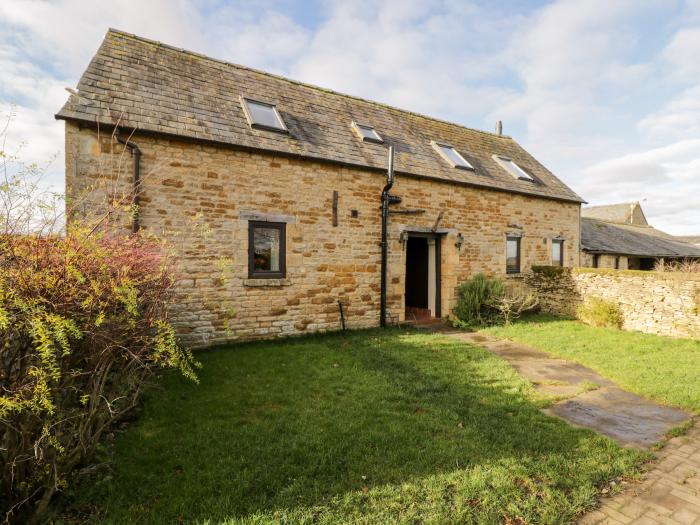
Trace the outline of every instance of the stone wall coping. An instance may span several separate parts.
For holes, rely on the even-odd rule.
[[[243,285],[249,287],[276,287],[289,286],[292,284],[290,280],[286,278],[272,279],[258,279],[251,278],[243,280]]]
[[[662,272],[638,270],[619,270],[607,268],[595,268],[580,267],[576,268],[572,268],[572,272],[578,274],[596,274],[616,277],[629,276],[636,276],[651,279],[690,281],[700,281],[700,273],[676,272]]]
[[[296,217],[292,215],[275,214],[255,211],[240,211],[239,216],[240,220],[258,221],[291,223],[296,223]]]

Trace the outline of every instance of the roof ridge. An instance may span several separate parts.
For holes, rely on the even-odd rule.
[[[637,201],[628,201],[630,202],[614,203],[608,204],[590,205],[585,207],[585,209],[597,208],[606,207],[620,206],[633,205],[639,204],[639,202]]]
[[[500,134],[466,126],[458,123],[426,115],[418,112],[400,108],[396,106],[333,90],[309,83],[292,79],[287,77],[262,70],[212,57],[204,54],[178,47],[118,29],[110,27],[107,34],[112,33],[131,38],[147,43],[168,49],[228,66],[264,75],[273,78],[339,96],[349,98],[433,121],[459,127],[471,131],[503,139],[514,140],[510,135]]]

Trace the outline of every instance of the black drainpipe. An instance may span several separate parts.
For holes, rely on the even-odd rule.
[[[141,151],[136,143],[128,139],[123,139],[116,133],[116,138],[118,142],[126,146],[131,152],[133,159],[133,189],[132,200],[133,212],[132,232],[137,233],[140,228],[139,206],[140,178],[140,165]]]
[[[381,197],[382,224],[381,237],[381,277],[380,300],[380,325],[382,328],[386,327],[386,313],[387,273],[388,243],[388,225],[389,205],[401,201],[400,197],[395,197],[388,195],[394,183],[394,149],[391,145],[389,148],[389,164],[387,174],[387,182],[383,189]]]

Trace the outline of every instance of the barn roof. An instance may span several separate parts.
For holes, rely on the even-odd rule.
[[[269,152],[380,170],[386,169],[387,159],[386,144],[394,144],[397,173],[567,201],[582,202],[581,198],[541,164],[510,137],[476,130],[401,109],[324,89],[246,67],[214,59],[110,28],[103,42],[78,83],[77,90],[58,113],[55,118],[109,126],[118,124],[125,128]],[[288,129],[288,134],[251,128],[243,110],[241,96],[275,105]],[[454,147],[474,169],[459,169],[447,164],[430,141],[446,143]],[[384,140],[384,144],[363,142],[351,128],[352,121],[373,127]],[[493,156],[510,158],[535,180],[515,179]]]
[[[700,247],[679,240],[673,236],[649,226],[612,223],[589,217],[581,217],[581,245],[583,249],[592,253],[596,253],[650,257],[676,257],[680,258],[689,257],[700,257]]]

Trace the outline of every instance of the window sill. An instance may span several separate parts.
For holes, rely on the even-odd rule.
[[[243,280],[243,285],[249,287],[278,287],[287,286],[291,285],[291,281],[286,278],[249,278]]]

